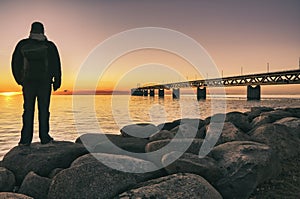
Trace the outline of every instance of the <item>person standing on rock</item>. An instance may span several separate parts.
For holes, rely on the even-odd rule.
[[[41,144],[46,144],[53,141],[53,139],[49,134],[49,118],[50,114],[49,111],[50,99],[53,83],[53,90],[56,91],[61,85],[61,66],[59,54],[56,45],[52,42],[48,40],[44,33],[44,27],[42,23],[38,22],[32,23],[29,37],[18,42],[13,53],[11,65],[14,78],[17,83],[22,86],[23,96],[24,102],[23,107],[24,111],[22,116],[23,120],[23,126],[21,132],[21,138],[19,142],[19,146],[28,146],[32,143],[34,124],[34,113],[36,98],[38,103],[39,134]]]

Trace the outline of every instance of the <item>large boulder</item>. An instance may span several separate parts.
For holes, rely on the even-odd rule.
[[[258,117],[261,113],[265,112],[274,111],[274,109],[269,107],[251,107],[250,111],[246,113],[247,117],[248,117],[248,121],[251,122],[254,118]]]
[[[213,149],[209,155],[217,161],[220,167],[224,168],[224,172],[222,178],[219,179],[214,185],[218,191],[222,194],[223,197],[228,199],[235,198],[248,199],[250,195],[259,184],[273,177],[277,176],[280,172],[280,164],[278,158],[274,154],[270,147],[264,144],[248,141],[235,141],[233,142],[228,142],[217,146]]]
[[[34,199],[34,198],[21,194],[17,193],[5,192],[0,192],[0,198],[3,199]]]
[[[47,198],[48,192],[50,186],[51,180],[48,178],[39,176],[33,172],[29,172],[24,179],[22,183],[18,192],[22,194],[30,196],[36,199],[43,199]]]
[[[285,108],[281,110],[285,111],[290,112],[294,118],[295,117],[300,118],[300,108]]]
[[[171,130],[172,133],[173,131],[175,136],[176,134],[178,138],[196,138],[198,134],[199,129],[197,127],[199,126],[195,126],[188,123],[183,123],[185,124],[181,124]]]
[[[89,134],[84,134],[77,138],[75,142],[76,143],[81,143],[88,149],[92,152],[96,152],[98,151],[93,151],[97,145],[99,145],[98,146],[102,144],[106,145],[110,143],[114,144],[118,147],[131,152],[140,153],[144,153],[145,151],[144,149],[146,144],[150,141],[146,139],[134,137],[124,137],[120,135],[112,134],[92,133],[87,133]]]
[[[120,135],[108,134],[98,134],[94,133],[96,134],[87,134],[81,135],[78,139],[77,137],[76,143],[82,143],[88,148],[91,153],[105,153],[125,155],[141,158],[143,159],[145,151],[145,147],[149,140],[147,139],[132,137],[124,137]]]
[[[179,152],[171,152],[171,153],[164,155],[162,159],[162,164],[165,165],[165,170],[169,173],[167,174],[182,173],[193,173],[201,176],[205,178],[209,183],[214,184],[221,176],[222,178],[222,169],[214,159],[208,156],[201,158],[197,155],[189,153],[185,153],[178,158],[177,160],[172,163],[169,162],[171,161],[178,157],[177,154]]]
[[[250,132],[251,138],[254,141],[258,142],[263,143],[271,147],[276,153],[280,160],[283,160],[288,159],[299,154],[300,139],[298,135],[296,135],[294,131],[293,131],[289,128],[283,125],[277,124],[265,124],[255,129]]]
[[[150,142],[159,140],[172,139],[175,137],[176,133],[175,131],[163,130],[160,131],[151,136],[149,139]]]
[[[148,181],[139,185],[139,187],[123,193],[117,197],[122,199],[122,198],[126,199],[131,198],[170,198],[174,199],[189,198],[214,199],[223,198],[205,179],[198,175],[192,174],[174,174],[168,176]]]
[[[292,134],[293,133],[300,138],[300,118],[294,117],[288,117],[278,120],[272,124],[278,124],[283,125],[291,129]]]
[[[252,128],[255,128],[264,124],[271,123],[272,123],[280,119],[287,117],[291,117],[292,115],[292,113],[286,111],[280,110],[273,110],[275,111],[264,112],[259,116],[253,119],[251,123]]]
[[[97,154],[87,154],[77,159],[72,163],[71,167],[60,172],[54,177],[48,195],[48,199],[65,198],[79,198],[111,198],[131,188],[138,183],[144,181],[154,178],[160,177],[163,173],[152,163],[147,161],[125,156],[108,154],[103,154],[99,153]],[[154,172],[146,172],[151,170]]]
[[[225,122],[223,126],[223,129],[221,130],[218,128],[214,128],[213,129],[214,123],[210,123],[206,128],[206,139],[210,139],[213,138],[213,140],[218,140],[216,144],[217,145],[228,142],[233,141],[244,141],[249,140],[250,137],[239,129],[233,124],[230,122]]]
[[[56,142],[52,144],[41,145],[40,143],[34,143],[27,147],[23,147],[17,146],[12,149],[4,156],[3,161],[3,166],[12,171],[15,175],[17,184],[21,184],[25,176],[31,171],[33,171],[39,175],[46,177],[53,169],[58,168],[66,168],[70,166],[71,162],[81,155],[88,153],[84,146],[81,144],[77,144],[70,142],[62,141],[60,142]]]
[[[200,129],[205,125],[205,121],[201,119],[193,118],[185,118],[181,119],[173,121],[174,124],[177,124],[177,126],[180,125],[186,124],[195,128]]]
[[[138,124],[133,124],[125,126],[120,130],[122,136],[127,137],[133,137],[144,138],[148,138],[152,135],[158,132],[160,129],[156,126],[152,124],[146,123],[140,123]]]
[[[207,117],[205,120],[205,124],[207,125],[210,123],[218,123],[229,122],[233,124],[240,129],[245,132],[248,132],[251,128],[251,126],[248,120],[248,116],[246,114],[239,112],[230,112],[226,114],[222,113],[218,113],[210,117]]]
[[[225,121],[233,124],[238,128],[242,130],[244,132],[248,132],[251,128],[251,126],[249,122],[248,117],[246,114],[239,112],[230,112],[226,114],[226,119]]]
[[[159,130],[167,130],[169,131],[179,125],[180,125],[180,120],[176,120],[172,122],[170,122],[162,123],[157,126]]]
[[[0,192],[6,192],[13,191],[13,189],[15,185],[15,177],[13,173],[7,169],[3,167],[0,167]]]
[[[148,143],[146,146],[146,154],[148,159],[153,162],[159,166],[161,166],[161,160],[164,155],[174,151],[181,152],[182,154],[186,152],[188,153],[199,154],[200,149],[202,145],[203,141],[202,139],[173,139],[171,140],[167,139],[165,140],[160,140]]]

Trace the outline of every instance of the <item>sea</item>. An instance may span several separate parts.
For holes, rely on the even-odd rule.
[[[196,100],[196,96],[190,94],[188,95],[181,95],[179,99],[173,99],[172,96],[167,95],[163,98],[146,96],[114,95],[52,95],[50,107],[50,134],[56,141],[70,141],[74,142],[80,135],[87,133],[97,133],[120,134],[120,129],[126,125],[137,123],[151,123],[157,125],[162,123],[169,122],[182,118],[198,118],[203,119],[217,113],[226,113],[234,111],[245,112],[250,111],[252,107],[270,107],[274,108],[295,107],[300,107],[300,95],[263,95],[260,101],[247,101],[246,96],[242,95],[210,96],[208,95],[206,100]],[[20,133],[22,126],[23,100],[22,95],[0,95],[0,161],[11,148],[17,145],[20,138]],[[36,107],[33,142],[39,142],[38,133],[38,112]]]

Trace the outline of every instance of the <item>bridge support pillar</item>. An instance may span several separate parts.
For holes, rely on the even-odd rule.
[[[143,91],[139,89],[131,89],[131,95],[134,96],[143,96]]]
[[[179,99],[180,97],[180,89],[178,88],[173,88],[172,95],[174,100],[175,99]]]
[[[248,85],[247,88],[247,100],[260,100],[261,96],[261,89],[260,85],[252,86],[253,85]]]
[[[197,100],[206,99],[206,87],[200,88],[201,87],[197,87]]]
[[[150,96],[152,97],[156,96],[155,95],[154,89],[150,89]]]
[[[159,97],[164,98],[164,89],[159,89],[158,92],[159,90],[158,95]]]
[[[143,90],[143,96],[148,96],[148,90]]]

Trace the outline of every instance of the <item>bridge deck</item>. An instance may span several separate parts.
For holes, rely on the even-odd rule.
[[[154,89],[168,89],[175,88],[198,87],[223,87],[236,86],[259,85],[267,85],[290,84],[300,84],[300,69],[296,70],[293,70],[276,72],[256,74],[248,75],[234,76],[222,78],[205,79],[201,80],[196,80],[181,82],[172,83],[164,84],[160,84],[149,86],[134,88],[139,90]]]

